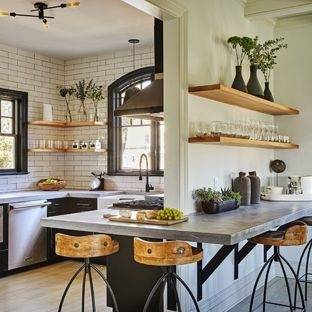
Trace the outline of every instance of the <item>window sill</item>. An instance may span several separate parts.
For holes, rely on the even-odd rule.
[[[30,173],[27,171],[15,172],[17,171],[10,171],[4,172],[0,171],[0,176],[16,175],[26,175]]]
[[[117,172],[113,173],[109,173],[106,175],[111,176],[130,176],[137,177],[139,176],[139,172]],[[164,176],[164,172],[149,172],[149,177],[162,177]],[[146,175],[146,174],[144,170],[142,172],[143,177],[144,176]]]

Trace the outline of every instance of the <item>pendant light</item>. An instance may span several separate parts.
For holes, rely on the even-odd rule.
[[[140,89],[134,86],[131,86],[131,87],[127,89],[125,95],[124,99],[124,103],[126,102],[132,97],[137,94],[141,91]],[[135,70],[135,55],[136,57],[135,45],[139,43],[141,41],[137,39],[131,39],[127,41],[131,44],[132,44],[133,58],[133,70]]]

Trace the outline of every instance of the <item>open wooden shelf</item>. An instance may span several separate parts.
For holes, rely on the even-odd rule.
[[[213,144],[230,146],[251,147],[261,148],[278,149],[298,149],[299,145],[291,143],[285,143],[266,141],[262,141],[247,139],[237,138],[233,137],[213,136],[205,136],[201,137],[190,137],[189,139],[189,143],[200,143]]]
[[[51,149],[45,148],[47,149],[43,149],[37,148],[39,149],[31,149],[27,150],[30,152],[37,153],[96,153],[102,153],[106,151],[105,149],[96,150],[94,149]]]
[[[55,121],[51,121],[37,120],[39,121],[35,121],[29,122],[30,125],[43,126],[55,127],[64,128],[76,127],[95,126],[104,126],[104,123],[102,122],[88,121],[75,121],[71,122]]]
[[[262,98],[257,97],[247,93],[225,86],[221,84],[213,84],[215,85],[193,86],[189,87],[189,92],[190,94],[231,105],[237,106],[259,112],[271,115],[294,115],[299,114],[299,110],[277,103],[268,101]]]

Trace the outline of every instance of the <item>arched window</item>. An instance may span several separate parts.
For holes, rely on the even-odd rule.
[[[154,67],[146,67],[131,72],[123,76],[117,80],[108,87],[108,175],[137,175],[139,168],[139,158],[142,153],[148,154],[149,162],[150,175],[163,175],[164,165],[164,126],[163,122],[137,119],[126,117],[114,117],[114,110],[123,103],[124,96],[127,89],[133,86],[143,89],[150,84],[154,76]]]

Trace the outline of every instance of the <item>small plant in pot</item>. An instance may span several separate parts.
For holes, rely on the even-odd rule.
[[[103,92],[103,86],[99,86],[94,83],[93,82],[91,86],[88,90],[87,93],[87,97],[92,101],[94,108],[94,121],[97,122],[99,121],[98,110],[98,103],[104,99]]]
[[[265,79],[265,83],[264,98],[269,101],[274,101],[274,99],[269,87],[269,84],[271,73],[273,69],[276,64],[277,52],[282,49],[288,47],[288,45],[284,43],[283,44],[284,38],[280,37],[282,38],[278,38],[271,40],[266,41],[262,46],[262,56],[259,63],[259,68],[263,74]]]
[[[241,198],[239,193],[236,193],[229,189],[225,189],[220,191],[213,190],[212,188],[204,188],[206,187],[195,190],[193,194],[193,198],[199,203],[203,211],[207,214],[212,214],[224,212],[228,211],[233,210],[239,207],[240,199]]]
[[[247,46],[245,41],[247,41],[250,39],[247,37],[231,36],[227,41],[228,44],[230,44],[235,52],[236,60],[236,75],[232,84],[232,88],[245,92],[247,92],[247,88],[243,78],[242,75],[242,65],[245,58],[247,54],[245,48],[245,46]]]
[[[90,80],[87,84],[85,80],[81,80],[75,84],[75,94],[76,98],[80,100],[80,106],[78,111],[79,115],[82,114],[84,120],[86,121],[87,119],[87,112],[85,102],[86,101],[88,92],[92,85],[93,81],[94,80]]]

